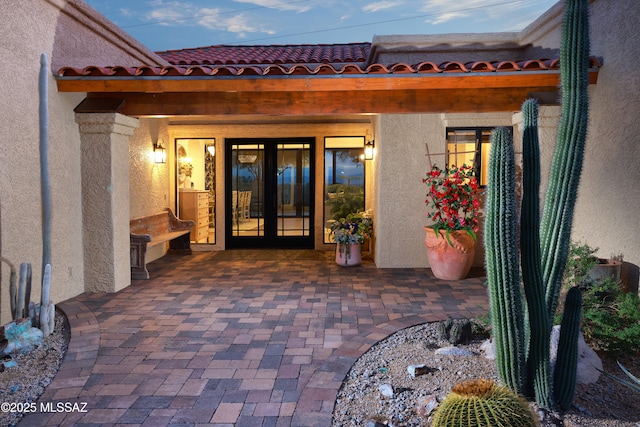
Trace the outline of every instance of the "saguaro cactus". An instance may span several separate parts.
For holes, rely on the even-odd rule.
[[[43,247],[42,258],[42,285],[40,311],[40,328],[43,332],[45,337],[51,333],[53,328],[54,306],[50,299],[51,263],[51,197],[48,160],[49,146],[48,123],[48,64],[47,55],[43,53],[40,59],[39,90],[40,100],[39,112],[40,116],[40,139],[39,143],[40,153],[41,181],[42,216],[42,243]]]
[[[537,102],[528,100],[523,106],[524,131],[523,140],[523,191],[520,244],[522,281],[525,290],[527,319],[521,302],[515,208],[516,203],[513,146],[510,134],[506,129],[497,129],[492,136],[485,231],[487,272],[493,328],[496,339],[496,359],[500,378],[515,391],[534,395],[539,405],[546,408],[565,407],[572,402],[575,385],[576,353],[581,300],[580,289],[569,292],[563,322],[564,336],[559,344],[560,352],[569,356],[556,366],[556,372],[552,379],[549,362],[549,343],[553,316],[555,311],[568,254],[573,214],[583,159],[588,112],[588,72],[589,52],[588,29],[588,0],[566,0],[561,49],[562,112],[542,219],[539,219],[539,186],[540,180],[539,151],[537,137]]]

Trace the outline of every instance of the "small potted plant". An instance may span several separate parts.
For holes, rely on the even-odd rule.
[[[346,217],[336,220],[330,221],[330,235],[336,243],[336,263],[343,266],[352,266],[361,264],[361,245],[365,239],[371,237],[373,233],[373,221],[370,213],[366,212],[349,213]]]
[[[191,185],[191,179],[193,168],[193,164],[189,161],[181,161],[179,168],[179,182],[181,188],[189,188]]]
[[[475,251],[476,232],[478,228],[479,196],[479,186],[472,166],[464,164],[460,167],[454,166],[442,169],[434,164],[423,181],[427,188],[427,198],[425,202],[428,207],[427,217],[433,224],[424,227],[426,232],[425,242],[430,266],[434,275],[439,278],[449,280],[458,280],[466,277],[473,262]]]

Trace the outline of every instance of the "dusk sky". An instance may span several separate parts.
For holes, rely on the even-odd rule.
[[[234,45],[347,43],[372,41],[373,35],[463,33],[476,32],[496,32],[520,30],[555,4],[555,0],[297,0],[84,0],[91,6],[153,51],[157,51],[224,44]]]

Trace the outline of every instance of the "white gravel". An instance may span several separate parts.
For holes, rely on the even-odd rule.
[[[386,425],[400,427],[429,426],[429,420],[416,412],[416,403],[422,398],[434,394],[438,402],[442,401],[453,385],[469,379],[478,378],[497,379],[495,362],[485,358],[480,349],[482,341],[478,340],[458,347],[473,352],[474,356],[437,355],[436,350],[446,344],[439,342],[436,323],[421,325],[403,330],[378,343],[357,360],[345,379],[336,401],[333,414],[333,427],[363,426]],[[596,384],[578,385],[573,408],[564,414],[548,414],[542,425],[556,425],[570,427],[640,427],[640,395],[602,375]],[[431,369],[429,373],[412,379],[407,370],[408,365],[424,364]],[[622,361],[632,372],[640,372],[640,358],[636,356]],[[602,359],[606,371],[618,374],[614,369],[615,361],[608,359]],[[393,397],[384,397],[379,390],[382,385],[390,386],[394,391]],[[535,404],[531,406],[540,414]]]
[[[68,323],[63,315],[56,313],[54,332],[44,339],[42,346],[26,354],[18,355],[15,359],[19,365],[9,368],[0,373],[0,404],[3,404],[0,413],[0,426],[15,426],[23,416],[23,412],[19,411],[21,405],[33,405],[57,373],[68,347],[70,333]]]

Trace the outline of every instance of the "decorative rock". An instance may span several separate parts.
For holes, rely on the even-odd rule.
[[[433,369],[428,367],[424,364],[421,364],[417,365],[409,365],[407,368],[408,373],[410,374],[412,378],[430,373]]]
[[[8,323],[4,328],[4,335],[7,341],[5,346],[1,349],[0,353],[1,355],[14,353],[14,352],[25,353],[32,350],[36,347],[41,345],[43,340],[43,335],[41,330],[32,327],[30,319],[26,318],[13,322]]]
[[[367,420],[365,424],[365,427],[389,427],[389,424],[385,423],[382,423],[378,421],[370,419],[371,420]]]
[[[482,343],[481,347],[481,351],[485,352],[484,353],[484,357],[487,359],[491,360],[495,360],[495,346],[492,340],[488,339]]]
[[[578,361],[576,382],[579,384],[587,384],[596,383],[600,375],[599,370],[602,370],[602,362],[594,350],[589,347],[585,342],[583,334],[580,332],[578,343]],[[557,354],[557,346],[559,338],[560,325],[553,326],[550,342],[550,361],[552,369],[555,365]],[[485,353],[486,359],[495,359],[495,344],[488,340],[483,343],[481,348]]]
[[[10,368],[15,367],[18,365],[16,361],[12,359],[8,359],[10,360],[3,361],[3,367],[7,369]]]
[[[379,392],[385,397],[389,398],[393,398],[394,394],[394,391],[392,386],[388,384],[381,384],[378,388]]]
[[[440,348],[435,351],[435,354],[440,355],[464,356],[474,356],[474,353],[468,350],[456,347],[450,346],[446,347]]]
[[[424,417],[428,417],[438,405],[438,402],[435,395],[428,395],[418,399],[416,406],[416,412]]]
[[[603,368],[602,362],[598,355],[585,342],[583,334],[580,333],[578,341],[578,359],[576,380],[577,384],[587,384],[596,383],[600,375],[600,372]],[[553,326],[550,343],[550,363],[553,370],[557,356],[557,349],[560,332],[560,325]]]

